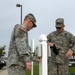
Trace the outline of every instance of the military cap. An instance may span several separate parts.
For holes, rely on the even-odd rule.
[[[28,13],[30,14],[27,14],[25,18],[27,17],[27,18],[31,19],[31,20],[33,23],[33,27],[37,27],[36,23],[36,19],[34,15],[32,13]]]
[[[55,23],[56,21],[56,27],[62,27],[62,26],[64,23],[64,19],[63,18],[60,18],[56,19]]]

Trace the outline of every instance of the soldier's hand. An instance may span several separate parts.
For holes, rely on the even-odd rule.
[[[40,57],[38,57],[37,60],[39,62],[43,59]]]
[[[32,63],[30,62],[26,62],[26,68],[27,70],[31,70],[32,67]]]
[[[72,56],[73,52],[74,51],[70,50],[66,53],[66,57],[69,58]]]
[[[48,46],[53,47],[54,45],[54,44],[50,42],[49,44],[48,42]]]

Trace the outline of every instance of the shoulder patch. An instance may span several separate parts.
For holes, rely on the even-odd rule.
[[[20,28],[22,31],[26,32],[28,30],[21,25]]]

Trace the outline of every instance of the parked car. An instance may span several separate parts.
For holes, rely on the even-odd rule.
[[[69,64],[70,67],[75,67],[75,58],[71,58]]]
[[[0,69],[2,69],[5,65],[6,67],[7,59],[6,58],[0,58]]]

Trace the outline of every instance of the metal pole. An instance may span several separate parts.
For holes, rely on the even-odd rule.
[[[16,4],[17,7],[21,7],[21,18],[20,16],[21,20],[21,25],[22,23],[22,5],[20,4]]]
[[[22,4],[21,6],[21,25],[22,23]]]

